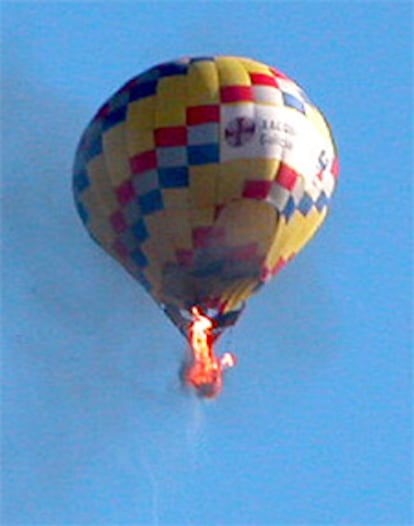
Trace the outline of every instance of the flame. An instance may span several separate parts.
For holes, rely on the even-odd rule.
[[[189,328],[189,337],[192,354],[192,363],[187,366],[185,373],[185,381],[196,389],[200,395],[210,398],[217,396],[221,392],[223,381],[223,370],[234,366],[236,362],[235,358],[232,354],[227,352],[220,358],[215,356],[213,350],[213,321],[205,315],[202,312],[198,307],[193,307],[191,311],[193,318]]]

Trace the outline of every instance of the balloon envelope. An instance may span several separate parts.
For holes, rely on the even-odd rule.
[[[328,124],[320,112],[296,83],[274,68],[247,58],[221,56],[182,59],[156,66],[127,82],[97,112],[81,138],[74,165],[74,195],[79,214],[92,237],[142,284],[182,332],[187,332],[192,306],[199,306],[216,320],[215,335],[235,322],[247,298],[296,255],[311,238],[325,219],[338,174],[337,150]]]

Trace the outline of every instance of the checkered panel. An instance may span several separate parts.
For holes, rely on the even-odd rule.
[[[297,84],[277,70],[254,60],[234,57],[200,57],[183,59],[157,66],[130,80],[99,109],[81,139],[75,160],[73,183],[77,209],[92,237],[117,259],[171,313],[196,303],[213,309],[219,317],[231,319],[251,293],[286,263],[310,238],[324,219],[336,184],[338,165],[330,130],[324,118]],[[243,155],[242,143],[258,136],[258,109],[281,108],[296,119],[306,120],[327,145],[312,178],[302,172],[299,151],[285,157],[284,153],[256,155],[253,147],[247,156]],[[231,146],[237,154],[223,160],[223,116],[229,107],[236,117],[246,115],[256,123],[247,120],[244,127],[234,129],[242,134],[246,126],[250,126],[248,133]],[[242,226],[249,217],[257,227],[248,229],[236,228],[230,212],[234,203],[240,203],[240,210],[246,211],[236,220]],[[182,283],[174,284],[178,275]]]

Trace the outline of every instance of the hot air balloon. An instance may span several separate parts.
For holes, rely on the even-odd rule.
[[[254,60],[240,57],[216,56],[183,59],[158,65],[131,79],[107,100],[92,119],[81,138],[74,162],[73,189],[78,212],[92,238],[139,282],[190,342],[194,352],[183,376],[204,396],[215,396],[221,387],[222,369],[235,363],[232,356],[215,357],[212,344],[224,330],[236,322],[248,298],[290,261],[313,236],[326,217],[338,175],[337,151],[328,122],[298,84],[276,69]]]

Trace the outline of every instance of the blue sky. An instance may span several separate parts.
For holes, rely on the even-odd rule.
[[[300,524],[407,525],[414,521],[412,506],[412,288],[413,284],[412,149],[413,134],[412,63],[413,11],[411,2],[172,2],[2,2],[2,377],[2,523],[6,525],[167,525],[296,525]],[[153,64],[185,55],[226,54],[248,56],[276,66],[298,81],[327,115],[340,150],[340,180],[330,216],[318,235],[299,257],[252,300],[237,326],[220,341],[220,351],[231,350],[239,356],[238,367],[229,373],[222,398],[212,403],[201,402],[181,390],[176,374],[185,348],[184,340],[140,288],[89,240],[74,210],[71,192],[71,167],[78,137],[99,105],[125,81]]]

